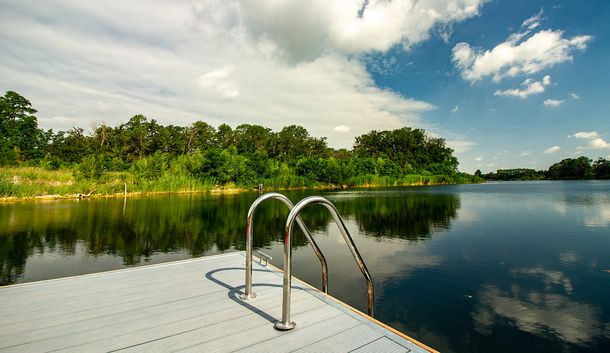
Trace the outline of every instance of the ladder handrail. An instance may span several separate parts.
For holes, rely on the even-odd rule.
[[[285,196],[279,193],[272,192],[260,196],[253,202],[247,214],[246,237],[246,276],[244,293],[240,296],[242,300],[246,300],[257,297],[256,296],[252,289],[252,263],[253,241],[253,219],[256,208],[265,201],[271,199],[276,199],[282,201],[288,208],[290,212],[294,207],[291,201]],[[310,232],[305,224],[299,216],[295,220],[307,238],[319,260],[322,268],[322,289],[324,293],[328,293],[328,266],[325,258]]]
[[[333,203],[325,198],[318,196],[312,196],[303,199],[294,206],[287,217],[285,232],[284,247],[283,289],[282,312],[282,320],[275,323],[274,328],[284,331],[294,329],[295,323],[290,321],[291,276],[291,269],[292,265],[291,260],[292,252],[291,239],[294,221],[299,218],[299,213],[307,206],[311,204],[321,204],[330,211],[350,251],[367,282],[368,315],[373,317],[374,292],[373,283],[369,272],[365,265],[359,252],[351,236]]]

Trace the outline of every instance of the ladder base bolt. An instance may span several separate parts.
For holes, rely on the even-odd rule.
[[[288,331],[293,329],[296,325],[296,323],[292,322],[288,323],[284,323],[280,321],[278,321],[274,324],[274,328],[279,331]]]
[[[258,296],[254,293],[252,293],[248,295],[244,293],[243,293],[239,295],[239,298],[244,301],[250,300],[253,299],[254,299]]]

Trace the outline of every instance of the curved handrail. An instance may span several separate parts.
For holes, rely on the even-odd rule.
[[[328,200],[322,197],[316,196],[312,196],[303,199],[296,204],[289,214],[286,223],[284,245],[283,293],[282,312],[282,320],[275,323],[275,328],[283,331],[293,329],[296,323],[290,321],[291,274],[291,251],[292,253],[291,239],[292,231],[295,219],[298,219],[298,214],[307,206],[311,204],[320,204],[326,207],[331,213],[343,237],[347,244],[350,251],[367,282],[368,315],[373,317],[373,310],[374,288],[370,274],[348,231],[335,206]]]
[[[256,208],[265,201],[271,199],[276,199],[281,201],[289,208],[290,212],[294,206],[290,200],[285,196],[279,193],[272,192],[260,196],[253,202],[247,214],[246,237],[246,277],[245,292],[240,296],[242,300],[246,300],[257,297],[256,296],[252,289],[252,271],[253,231],[253,219]],[[307,238],[318,258],[321,264],[322,270],[322,290],[327,294],[328,288],[328,269],[326,260],[320,249],[305,224],[299,216],[295,220]]]

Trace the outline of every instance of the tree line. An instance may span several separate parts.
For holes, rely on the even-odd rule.
[[[547,170],[539,170],[523,168],[511,169],[500,169],[494,172],[483,174],[478,170],[474,173],[486,180],[576,180],[599,179],[610,179],[610,160],[599,157],[596,161],[584,156],[576,158],[567,158],[550,166]]]
[[[206,183],[217,185],[234,184],[245,188],[263,183],[280,184],[275,186],[305,186],[313,184],[361,184],[373,180],[396,181],[408,175],[441,176],[440,181],[450,181],[454,178],[472,177],[457,171],[458,161],[443,139],[429,136],[424,130],[406,127],[390,131],[372,131],[356,138],[352,150],[330,148],[325,138],[312,137],[302,126],[289,125],[277,132],[260,125],[243,124],[233,128],[225,123],[215,127],[201,120],[187,126],[163,125],[140,114],[133,116],[125,123],[115,126],[101,124],[94,127],[92,133],[86,133],[83,128],[75,127],[66,131],[43,130],[38,127],[36,111],[28,100],[15,92],[9,90],[0,100],[0,166],[29,165],[49,169],[70,168],[80,179],[99,180],[113,173],[127,172],[135,178],[135,183],[174,177],[193,178]]]

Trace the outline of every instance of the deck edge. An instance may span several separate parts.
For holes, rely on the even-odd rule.
[[[322,292],[317,288],[302,280],[294,276],[291,277],[296,280],[306,287],[313,290],[320,296],[324,298],[327,298],[345,308],[365,319],[375,324],[380,326],[385,329],[410,342],[417,346],[430,352],[431,353],[440,353],[440,352],[396,329],[368,315],[346,303],[338,299],[327,293]],[[279,269],[270,263],[267,265],[280,273],[283,273],[283,270]]]
[[[173,261],[164,262],[160,263],[126,268],[83,274],[35,281],[29,282],[19,283],[2,286],[0,286],[0,291],[6,289],[25,286],[40,285],[46,284],[52,282],[57,282],[72,279],[92,277],[120,272],[131,271],[135,271],[163,267],[168,267],[178,265],[189,262],[193,262],[204,261],[217,258],[234,256],[239,255],[243,257],[245,256],[243,251],[231,251],[233,252],[219,253],[211,255]]]

